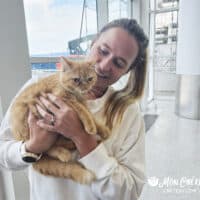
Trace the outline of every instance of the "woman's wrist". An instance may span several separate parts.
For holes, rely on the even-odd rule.
[[[90,135],[85,132],[80,133],[82,134],[76,135],[72,138],[71,138],[72,140],[75,144],[78,151],[79,151],[80,157],[84,157],[85,156],[97,147],[98,144],[96,139],[94,135]]]
[[[42,153],[39,148],[36,148],[34,144],[31,143],[33,142],[27,141],[25,143],[25,149],[29,152],[33,153],[38,154]]]

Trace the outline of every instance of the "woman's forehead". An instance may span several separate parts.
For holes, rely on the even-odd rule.
[[[135,59],[138,53],[138,44],[134,36],[130,35],[127,31],[122,29],[123,28],[112,28],[106,31],[101,34],[97,41],[98,44],[103,45],[104,45],[110,48],[112,52],[118,56],[123,57],[126,59]]]

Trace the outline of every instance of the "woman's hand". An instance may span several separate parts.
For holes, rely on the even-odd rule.
[[[38,119],[30,112],[29,111],[28,122],[30,133],[30,138],[25,144],[27,151],[34,153],[41,153],[47,151],[55,142],[57,138],[58,134],[48,131],[38,126],[37,123]]]
[[[55,96],[51,94],[48,94],[48,99],[43,96],[42,95],[39,99],[44,106],[44,107],[39,106],[41,105],[36,105],[37,107],[38,112],[40,113],[43,118],[43,119],[38,121],[37,123],[40,127],[52,132],[57,132],[63,135],[64,137],[72,139],[83,132],[83,127],[81,122],[76,113],[72,108],[65,104],[62,100]]]
[[[86,133],[82,124],[77,114],[72,108],[67,105],[59,98],[49,93],[47,94],[48,98],[48,99],[43,96],[42,95],[39,99],[46,109],[43,108],[39,105],[37,105],[37,109],[43,118],[43,119],[38,121],[37,124],[42,128],[48,131],[52,132],[56,132],[61,134],[65,137],[71,139],[75,144],[81,156],[84,156],[97,146],[97,142],[94,136],[90,135]]]

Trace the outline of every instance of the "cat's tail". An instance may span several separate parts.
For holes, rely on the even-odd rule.
[[[33,168],[38,171],[42,174],[44,175],[48,175],[56,177],[65,178],[69,178],[75,181],[76,182],[83,184],[91,184],[91,182],[95,180],[95,176],[94,173],[84,168],[78,163],[74,163],[70,162],[71,163],[65,163],[58,160],[56,160],[47,156],[42,157],[40,160],[33,164]]]

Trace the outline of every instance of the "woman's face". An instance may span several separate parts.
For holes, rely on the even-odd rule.
[[[96,60],[95,69],[96,72],[98,77],[97,82],[95,86],[98,88],[106,89],[105,88],[114,83],[123,75],[127,72],[130,66],[133,62],[137,56],[138,52],[138,45],[136,39],[127,32],[121,28],[112,28],[101,34],[99,38],[95,41],[91,49],[90,53],[88,57],[92,59]]]

